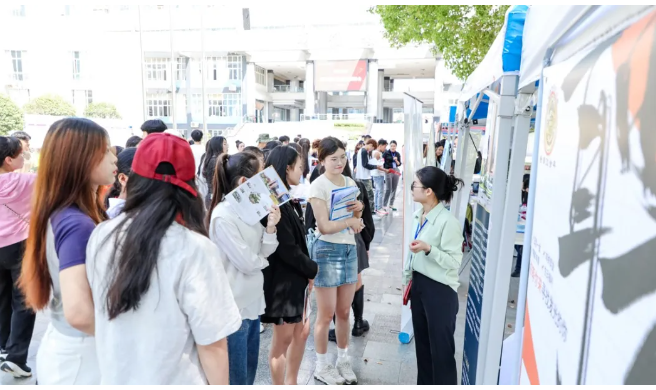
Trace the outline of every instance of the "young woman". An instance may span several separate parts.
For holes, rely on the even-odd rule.
[[[311,260],[307,249],[302,218],[302,209],[299,203],[289,202],[280,207],[281,219],[277,227],[278,248],[269,258],[269,266],[263,270],[266,307],[264,315],[260,318],[262,322],[273,324],[273,337],[269,357],[271,376],[274,385],[296,385],[299,371],[310,329],[310,321],[304,321],[304,314],[306,287],[311,293],[313,280],[318,272],[317,264]],[[274,167],[286,187],[299,184],[303,173],[303,161],[298,152],[291,146],[281,146],[272,150],[266,164]]]
[[[390,143],[390,149],[383,153],[384,164],[383,167],[388,170],[385,181],[385,195],[383,201],[383,208],[387,207],[387,211],[397,211],[394,207],[395,197],[400,176],[393,172],[389,172],[390,169],[396,171],[402,165],[401,160],[401,155],[397,150],[397,142],[393,140]]]
[[[243,150],[246,146],[244,142],[237,140],[236,143],[236,145],[238,152],[242,152]]]
[[[457,385],[454,332],[458,305],[457,289],[459,285],[458,271],[462,258],[462,231],[456,218],[444,207],[443,202],[449,203],[458,187],[463,185],[462,180],[447,175],[439,168],[429,166],[418,170],[411,186],[413,200],[423,206],[414,215],[414,239],[411,243],[410,250],[413,254],[410,261],[406,263],[404,271],[404,285],[412,281],[411,292],[411,307],[416,346],[418,369],[417,385]]]
[[[218,260],[224,256],[208,238],[203,218],[204,206],[196,191],[193,154],[187,142],[175,135],[161,133],[149,135],[141,144],[134,158],[133,171],[127,184],[127,196],[123,213],[98,227],[90,238],[87,250],[88,260],[87,272],[93,295],[96,323],[96,341],[102,384],[228,384],[227,336],[239,328],[241,321],[225,272]]]
[[[318,230],[321,235],[312,247],[312,259],[319,265],[319,271],[315,281],[317,305],[318,309],[314,332],[317,363],[315,378],[329,385],[358,383],[351,367],[347,352],[349,340],[348,334],[350,310],[354,295],[358,268],[355,235],[364,228],[361,218],[364,205],[359,201],[350,202],[347,209],[355,214],[352,218],[330,221],[331,194],[334,189],[356,186],[354,181],[342,174],[348,162],[344,145],[338,138],[326,137],[319,144],[319,160],[326,172],[317,178],[311,185],[309,198],[317,223]],[[327,346],[329,325],[334,314],[336,318],[336,329],[338,350],[337,368],[327,361]]]
[[[107,218],[99,192],[100,187],[113,184],[116,171],[116,157],[111,151],[107,132],[95,122],[80,118],[67,118],[55,122],[47,132],[40,155],[40,166],[35,188],[33,206],[26,248],[19,285],[25,294],[26,305],[35,311],[48,307],[50,311],[50,323],[42,340],[37,355],[38,383],[48,385],[98,384],[100,380],[94,336],[94,307],[86,271],[86,247],[90,236],[96,225]]]
[[[24,167],[23,143],[16,137],[0,137],[0,370],[7,372],[18,378],[30,377],[33,373],[26,363],[35,320],[35,313],[24,305],[24,296],[16,284],[19,278],[25,245],[28,235],[32,196],[36,175],[28,173],[18,173]]]
[[[126,195],[126,189],[128,178],[131,172],[131,168],[134,157],[136,153],[137,148],[126,148],[117,157],[117,172],[114,184],[112,186],[107,193],[105,199],[105,206],[107,209],[107,214],[110,219],[119,215],[122,211],[125,203]]]
[[[304,183],[308,178],[308,176],[311,172],[312,162],[310,154],[311,146],[309,139],[305,138],[300,138],[298,142],[302,149],[301,156],[303,163],[303,174],[301,182]]]
[[[199,166],[199,174],[202,174],[208,187],[208,192],[205,201],[208,208],[213,196],[212,190],[213,188],[213,182],[216,164],[218,157],[224,153],[228,153],[229,146],[227,140],[221,136],[210,138],[206,145],[206,152],[202,157]]]
[[[280,211],[276,206],[266,218],[266,228],[260,224],[248,225],[239,218],[230,204],[223,197],[261,171],[262,167],[256,156],[249,153],[240,153],[230,156],[226,154],[221,155],[217,163],[213,192],[214,196],[211,207],[212,212],[209,217],[210,239],[226,254],[223,263],[234,297],[242,318],[241,326],[238,331],[228,337],[230,385],[253,385],[258,363],[260,340],[260,323],[259,316],[265,312],[265,302],[263,286],[264,281],[262,272],[269,264],[267,259],[277,248],[276,226],[280,219]]]
[[[352,171],[355,172],[357,171],[357,163],[360,150],[365,146],[364,141],[361,140],[356,144],[353,155],[353,167]]]

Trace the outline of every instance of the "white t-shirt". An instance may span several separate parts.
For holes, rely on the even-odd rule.
[[[357,186],[353,180],[343,176],[346,186],[337,186],[330,181],[325,175],[321,175],[311,184],[310,189],[309,198],[310,200],[314,198],[325,201],[327,209],[329,210],[331,201],[331,197],[332,191],[339,188],[343,188],[347,186]],[[354,245],[356,244],[354,235],[347,231],[341,231],[337,233],[329,235],[321,235],[318,239],[326,242],[338,244],[349,244]]]
[[[369,164],[374,165],[378,167],[383,167],[384,163],[384,161],[381,157],[381,159],[372,158],[369,160]],[[377,169],[370,170],[372,178],[373,177],[384,176],[385,174],[384,172]]]
[[[204,146],[200,144],[195,144],[190,146],[194,157],[195,165],[195,170],[197,173],[199,167],[202,156],[205,152],[205,146]]]
[[[208,384],[200,363],[196,345],[209,345],[225,338],[239,329],[241,325],[241,318],[230,288],[221,260],[223,255],[209,239],[174,222],[169,228],[161,242],[157,264],[150,281],[150,288],[141,298],[138,310],[121,314],[110,322],[106,310],[106,290],[112,278],[108,272],[108,265],[114,249],[115,235],[104,241],[117,225],[126,218],[126,214],[122,214],[101,224],[95,229],[88,242],[86,267],[95,307],[95,332],[98,361],[103,385],[132,384],[197,384]]]

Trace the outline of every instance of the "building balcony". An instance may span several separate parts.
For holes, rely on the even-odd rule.
[[[273,93],[279,93],[277,92],[284,93],[304,93],[304,88],[302,87],[293,87],[289,85],[274,85]]]

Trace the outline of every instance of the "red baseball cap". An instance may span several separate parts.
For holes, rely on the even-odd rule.
[[[194,197],[198,196],[196,191],[187,183],[195,178],[195,160],[191,149],[189,143],[178,136],[166,133],[155,133],[147,136],[139,145],[134,157],[132,165],[132,171],[143,177],[163,181],[175,185],[191,193]],[[156,170],[160,163],[171,163],[175,170],[175,175],[157,174]]]

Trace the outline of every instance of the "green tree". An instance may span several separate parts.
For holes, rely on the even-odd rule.
[[[122,119],[121,115],[118,113],[117,109],[113,104],[109,103],[100,102],[98,103],[93,103],[89,104],[85,110],[83,115],[86,117],[91,118],[116,119]]]
[[[56,95],[44,95],[32,100],[23,107],[25,113],[30,114],[42,115],[63,116],[76,116],[76,111],[73,105],[60,96]]]
[[[457,77],[464,80],[471,74],[482,60],[496,37],[503,24],[508,5],[381,5],[372,7],[369,11],[380,16],[385,29],[385,36],[395,48],[412,43],[421,44],[425,43],[432,44],[434,54],[441,53],[444,59],[446,67]]]
[[[23,130],[24,126],[23,114],[20,108],[8,97],[4,95],[0,95],[0,135],[7,135],[15,131]]]

